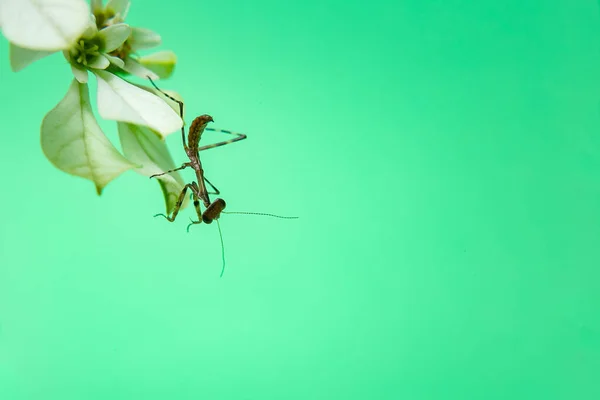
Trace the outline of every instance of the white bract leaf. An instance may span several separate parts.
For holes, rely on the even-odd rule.
[[[19,46],[35,50],[41,50],[54,51],[66,49],[82,34],[88,25],[90,12],[89,8],[84,0],[0,0],[0,23],[5,37],[11,42]]]
[[[115,14],[119,15],[119,18],[122,22],[126,18],[130,5],[130,0],[109,0],[106,6],[107,11],[108,10],[112,10]]]
[[[162,79],[168,78],[172,73],[174,69],[177,59],[175,53],[171,51],[162,51],[154,53],[141,57],[136,60],[142,65],[155,73]]]
[[[121,23],[109,26],[103,29],[98,32],[98,36],[103,40],[104,44],[104,48],[101,48],[102,52],[109,53],[120,47],[125,41],[129,37],[131,30],[130,26],[126,24]]]
[[[81,35],[81,38],[86,39],[92,39],[96,36],[98,32],[98,28],[97,28],[95,16],[91,14],[89,14],[88,23],[86,28]]]
[[[163,89],[160,91],[155,88],[151,86],[147,86],[138,84],[135,85],[139,87],[154,94],[165,101],[178,115],[181,115],[180,104],[172,100],[163,93],[165,93],[171,97],[179,101],[183,102],[182,96],[177,92],[171,90]],[[183,112],[183,116],[184,124],[185,126],[185,117],[186,109],[184,108]]]
[[[88,82],[88,73],[86,69],[83,69],[78,67],[73,64],[70,64],[73,74],[77,81],[84,84]]]
[[[14,44],[10,42],[10,62],[11,68],[15,73],[23,69],[30,64],[42,58],[54,53],[55,52],[50,51],[46,51],[32,50],[21,47]]]
[[[91,9],[94,14],[98,13],[103,10],[103,1],[101,0],[91,0],[90,5]]]
[[[42,123],[41,132],[41,141],[42,149],[47,158],[58,168],[70,174],[82,177],[93,181],[99,194],[108,183],[125,171],[136,166],[123,157],[108,140],[98,125],[92,112],[87,85],[73,81],[66,95],[55,108],[46,115]]]
[[[119,122],[118,125],[119,136],[124,155],[131,161],[142,166],[134,170],[145,176],[149,176],[161,173],[176,167],[171,157],[164,141],[159,138],[159,135],[148,128],[126,123]],[[155,178],[160,185],[164,195],[167,214],[171,212],[176,203],[185,183],[177,171],[173,173],[167,174]],[[182,208],[186,206],[187,202],[187,197],[183,203]]]
[[[182,126],[183,122],[177,113],[159,97],[135,86],[108,72],[96,70],[94,74],[98,77],[98,107],[100,115],[106,119],[132,123],[138,125],[147,126],[165,136],[176,131]]]
[[[160,45],[161,41],[160,35],[148,29],[142,28],[133,27],[132,30],[131,37],[129,38],[129,42],[133,51],[151,48]]]
[[[130,74],[138,77],[143,79],[147,79],[149,77],[154,80],[158,80],[159,76],[150,69],[146,68],[130,57],[127,57],[122,68],[122,69]]]
[[[98,69],[105,69],[110,65],[110,61],[105,57],[103,55],[99,55],[99,56],[92,58],[88,63],[88,67]]]
[[[124,66],[124,62],[120,58],[108,55],[109,54],[103,54],[103,56],[107,58],[110,62],[111,63],[122,69]]]

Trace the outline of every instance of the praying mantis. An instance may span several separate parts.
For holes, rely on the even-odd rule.
[[[219,190],[204,176],[204,172],[199,154],[200,151],[207,150],[242,140],[247,138],[245,134],[233,132],[227,130],[207,128],[208,123],[213,122],[213,118],[209,115],[204,114],[195,118],[189,128],[187,139],[186,141],[184,126],[181,127],[181,131],[183,146],[189,161],[182,164],[180,167],[150,176],[150,178],[154,178],[190,167],[194,170],[196,177],[196,181],[186,184],[182,190],[175,205],[170,216],[162,214],[157,214],[156,216],[162,215],[171,222],[175,220],[183,202],[187,191],[191,189],[194,206],[198,219],[189,225],[204,223],[209,224],[218,219],[226,204],[222,198],[218,198],[211,202],[209,194],[220,194]],[[237,136],[235,138],[203,146],[199,146],[200,140],[202,135],[205,130],[214,131]],[[174,98],[158,88],[152,79],[148,77],[153,86],[164,95],[179,104],[180,115],[182,119],[184,106],[183,102]],[[206,182],[215,192],[208,192],[205,184]],[[203,213],[200,208],[200,200],[202,201],[205,209]]]
[[[196,180],[184,186],[170,215],[160,214],[154,216],[164,216],[169,222],[174,222],[180,210],[188,190],[190,190],[198,220],[192,220],[187,228],[188,232],[191,225],[203,223],[210,224],[216,219],[219,229],[221,240],[223,262],[222,277],[225,264],[223,240],[218,219],[227,205],[222,198],[217,198],[211,202],[209,194],[220,195],[219,190],[205,177],[199,152],[229,144],[248,138],[245,134],[221,129],[208,128],[207,125],[214,120],[210,115],[205,114],[196,117],[190,125],[186,141],[184,125],[181,129],[183,146],[189,161],[184,163],[180,167],[150,176],[153,178],[191,167],[195,173]],[[213,131],[235,136],[234,138],[208,145],[200,146],[200,140],[204,131]],[[184,109],[183,102],[174,98],[158,88],[152,79],[148,77],[154,88],[165,96],[179,105],[180,116],[183,121]],[[245,212],[235,212],[235,214],[248,214],[268,216],[285,219],[295,219],[298,217],[288,217],[265,213]],[[200,200],[206,209],[201,211]],[[213,192],[207,190],[206,183],[210,186]]]

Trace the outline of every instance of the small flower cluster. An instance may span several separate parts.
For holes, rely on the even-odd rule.
[[[154,47],[162,43],[159,35],[147,29],[132,27],[124,22],[130,7],[130,0],[109,0],[105,6],[102,0],[91,0],[90,6],[83,0],[1,0],[0,5],[0,28],[10,43],[10,63],[13,71],[19,71],[35,61],[57,52],[62,52],[74,76],[66,96],[44,117],[41,128],[41,143],[44,154],[58,169],[93,181],[99,194],[108,183],[125,171],[132,169],[146,177],[175,167],[164,141],[164,137],[180,128],[183,123],[173,104],[169,104],[151,87],[133,84],[122,78],[129,76],[158,79],[170,76],[176,63],[175,53],[163,51],[140,57],[138,51]],[[117,122],[123,154],[118,151],[101,130],[93,114],[88,89],[89,72],[95,76],[97,83],[97,104],[100,117]],[[160,176],[159,182],[166,200],[167,212],[172,209],[184,183],[177,173]],[[171,96],[178,97],[176,93],[170,92]]]

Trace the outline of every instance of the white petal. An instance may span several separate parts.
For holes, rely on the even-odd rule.
[[[10,61],[11,69],[16,72],[21,70],[33,62],[54,53],[55,52],[49,51],[44,51],[32,50],[20,47],[10,42]]]
[[[71,63],[72,58],[69,50],[66,50],[62,51],[62,52],[66,60],[70,63]]]
[[[177,62],[177,58],[174,52],[170,51],[161,51],[145,56],[141,57],[137,59],[138,63],[139,63],[149,69],[155,73],[162,79],[168,78],[172,73]]]
[[[118,77],[105,71],[96,70],[94,72],[98,79],[98,109],[101,116],[106,119],[128,122],[149,127],[160,133],[163,137],[179,129],[183,123],[181,119],[166,102],[154,95],[129,83]]]
[[[103,54],[103,56],[107,58],[112,64],[122,69],[124,65],[124,62],[120,58],[108,55],[109,54]]]
[[[5,37],[10,41],[21,47],[37,50],[43,50],[54,51],[68,48],[84,31],[88,24],[90,11],[84,0],[0,0],[0,23]]]
[[[68,92],[58,105],[46,115],[42,123],[41,132],[41,143],[44,154],[56,167],[70,174],[79,176],[93,181],[99,194],[108,183],[123,172],[136,166],[121,155],[104,135],[97,123],[92,112],[87,85],[73,80]]]
[[[100,50],[104,52],[109,53],[121,46],[127,39],[131,33],[131,28],[126,24],[119,23],[107,27],[103,29],[98,32],[98,36],[104,41],[104,47]]]
[[[158,134],[146,127],[120,122],[118,124],[119,136],[124,155],[131,161],[142,166],[134,171],[148,177],[155,174],[159,174],[165,171],[174,169],[176,166],[171,157],[164,141],[160,139]],[[156,178],[160,185],[165,199],[167,213],[171,212],[176,203],[185,183],[178,172],[166,174]],[[182,209],[186,206],[187,200],[187,196],[183,204]]]
[[[158,80],[159,76],[150,69],[146,68],[130,57],[125,58],[124,66],[120,68],[132,75],[134,75],[140,78],[145,79],[149,77],[154,80]]]
[[[153,93],[163,100],[179,115],[180,111],[179,103],[172,100],[168,97],[164,95],[164,93],[177,100],[183,102],[183,98],[179,93],[174,91],[161,88],[161,92],[152,86],[148,86],[137,84],[135,85],[145,90]],[[185,122],[185,113],[186,111],[184,107],[184,124]]]
[[[87,27],[81,35],[82,38],[87,39],[92,39],[97,35],[98,31],[98,29],[96,25],[96,20],[94,15],[90,14],[89,13],[89,18]]]
[[[91,68],[100,69],[105,69],[110,65],[110,61],[102,55],[98,55],[100,56],[95,57],[88,62],[88,66]]]
[[[151,48],[160,45],[161,41],[160,35],[148,29],[133,27],[131,35],[129,42],[133,51]]]
[[[82,69],[78,67],[73,64],[70,64],[73,74],[77,81],[83,84],[88,82],[88,73],[86,69]]]
[[[97,14],[97,13],[102,11],[104,7],[103,6],[103,0],[91,0],[91,7],[92,13]]]
[[[111,10],[116,14],[120,16],[119,20],[123,21],[126,17],[130,6],[130,1],[128,0],[109,0],[106,6],[106,10]]]

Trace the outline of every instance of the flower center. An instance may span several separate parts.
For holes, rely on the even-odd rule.
[[[87,67],[89,61],[94,58],[99,56],[100,54],[98,45],[90,41],[88,41],[81,39],[71,48],[70,53],[72,60]]]

